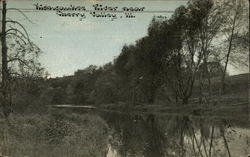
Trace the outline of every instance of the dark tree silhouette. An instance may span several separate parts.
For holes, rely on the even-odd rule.
[[[7,8],[7,2],[4,0],[0,3],[2,3],[2,20],[1,18],[2,26],[1,38],[2,52],[1,56],[2,58],[2,65],[1,70],[2,74],[1,91],[1,104],[3,111],[4,116],[7,118],[12,111],[11,92],[11,80],[14,78],[32,77],[34,76],[41,75],[43,70],[40,64],[37,59],[41,51],[35,44],[30,41],[29,35],[25,27],[19,22],[11,19],[7,17],[7,11],[12,10],[17,11],[23,15],[27,20],[31,22],[31,21],[21,10],[14,8]]]

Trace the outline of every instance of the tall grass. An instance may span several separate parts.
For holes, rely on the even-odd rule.
[[[97,157],[101,156],[105,156],[108,150],[107,145],[107,125],[100,117],[87,114],[82,115],[74,114],[54,113],[54,114],[21,116],[22,115],[14,116],[10,117],[9,124],[3,123],[0,124],[0,153],[10,156],[15,157],[22,157],[26,156],[33,157],[90,157],[94,156]]]

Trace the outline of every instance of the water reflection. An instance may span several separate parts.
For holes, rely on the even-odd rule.
[[[66,111],[41,116],[33,115],[22,117],[13,117],[10,121],[10,125],[0,123],[0,154],[7,156],[52,157],[246,157],[250,152],[250,134],[247,120],[242,120],[238,119],[234,121],[228,118],[199,117],[179,115],[170,116],[164,115],[126,113],[122,112],[118,113],[101,112],[86,114],[87,113],[70,114]]]
[[[246,126],[238,126],[225,120],[201,117],[183,116],[164,116],[154,115],[118,114],[102,114],[102,116],[107,122],[110,128],[110,136],[109,138],[110,152],[108,156],[117,157],[227,157],[225,156],[234,157],[247,156],[250,147],[249,142],[249,129],[244,128]]]

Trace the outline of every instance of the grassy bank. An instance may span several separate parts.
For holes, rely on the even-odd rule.
[[[53,157],[58,156],[62,157],[103,156],[108,152],[107,143],[107,125],[100,117],[93,115],[86,114],[82,115],[73,114],[55,113],[52,114],[42,115],[38,115],[20,116],[22,115],[11,116],[9,120],[9,124],[6,124],[5,121],[1,121],[0,128],[0,153],[7,156],[18,157],[30,156],[31,157]]]

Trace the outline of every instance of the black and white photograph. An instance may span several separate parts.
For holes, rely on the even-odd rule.
[[[0,0],[0,146],[0,157],[250,157],[250,117],[249,24],[249,0]]]

